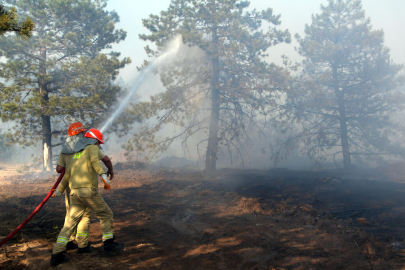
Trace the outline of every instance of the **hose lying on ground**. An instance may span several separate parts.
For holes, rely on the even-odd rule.
[[[3,245],[10,239],[20,230],[34,217],[45,204],[49,199],[52,195],[54,191],[57,187],[61,181],[65,173],[65,169],[63,169],[63,170],[59,177],[52,188],[44,199],[37,207],[21,224],[12,232],[5,238],[0,242],[0,247]]]

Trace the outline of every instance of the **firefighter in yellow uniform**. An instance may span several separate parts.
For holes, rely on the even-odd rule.
[[[55,192],[55,196],[60,196],[69,185],[70,191],[70,200],[69,215],[58,237],[55,245],[50,263],[54,266],[69,260],[64,254],[70,236],[82,217],[87,207],[94,213],[100,221],[102,232],[102,237],[104,244],[104,253],[109,254],[120,251],[124,248],[124,244],[114,242],[113,227],[113,213],[109,207],[98,192],[98,175],[100,175],[104,183],[104,189],[110,190],[110,183],[105,172],[100,163],[98,154],[99,150],[98,145],[103,143],[101,132],[96,129],[90,129],[85,133],[84,137],[77,142],[74,149],[76,152],[73,156],[71,164],[67,169],[64,177],[60,185]],[[82,148],[81,152],[76,150]]]
[[[86,130],[80,122],[76,122],[69,125],[68,130],[68,136],[66,140],[62,146],[62,149],[59,155],[59,158],[57,163],[56,172],[60,173],[66,168],[70,165],[74,152],[74,147],[78,140],[83,137],[84,133]],[[80,227],[84,227],[87,222],[89,227],[91,214],[90,209],[86,209],[78,226]],[[76,240],[76,234],[77,228],[75,228],[71,235],[66,247],[67,250],[74,249],[78,246],[72,241]],[[68,218],[70,202],[70,190],[67,186],[65,198],[66,211],[65,224]]]
[[[71,162],[75,152],[74,149],[76,144],[83,136],[86,131],[81,122],[76,122],[69,125],[68,130],[68,136],[65,142],[62,146],[62,149],[60,153],[56,169],[57,172],[60,173],[66,168],[68,168]],[[74,249],[78,247],[77,253],[86,253],[91,251],[91,247],[88,243],[89,235],[89,230],[91,217],[91,213],[90,208],[86,208],[86,209],[76,228],[75,227],[66,246],[66,250]],[[111,180],[114,174],[113,171],[112,164],[109,158],[99,149],[98,156],[99,160],[102,160],[108,169],[107,176],[111,176]],[[66,194],[65,199],[66,211],[65,224],[68,218],[70,202],[70,188],[66,186]],[[77,240],[78,245],[74,244],[73,240]]]

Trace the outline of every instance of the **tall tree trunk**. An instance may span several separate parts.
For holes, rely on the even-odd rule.
[[[208,143],[206,156],[205,169],[206,172],[212,172],[216,170],[216,166],[218,147],[219,140],[218,139],[218,127],[220,107],[219,98],[220,98],[219,91],[219,68],[218,45],[218,41],[217,30],[215,27],[212,34],[213,56],[212,61],[213,71],[211,85],[211,103],[212,103],[210,120],[209,133]]]
[[[52,166],[52,136],[50,116],[45,114],[41,114],[42,128],[42,138],[43,160],[43,171],[51,171],[53,167]],[[42,98],[42,110],[44,111],[49,101],[49,94],[47,90],[46,83],[46,48],[44,45],[41,49],[40,56],[41,60],[39,64],[39,77],[38,79],[39,91]]]
[[[344,169],[351,169],[352,165],[351,164],[351,155],[350,155],[348,139],[347,121],[345,109],[344,94],[341,90],[340,92],[339,86],[337,82],[337,68],[333,66],[333,81],[335,94],[338,102],[339,115],[340,127],[340,133],[342,147],[343,157],[343,161]]]
[[[42,121],[42,131],[43,137],[42,135],[43,145],[43,153],[44,161],[43,170],[50,171],[52,170],[52,146],[51,137],[52,139],[51,133],[51,129],[50,116],[45,115],[41,115]]]

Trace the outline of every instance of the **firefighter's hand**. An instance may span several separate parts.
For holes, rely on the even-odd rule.
[[[110,180],[112,180],[114,176],[114,174],[113,170],[108,170],[107,173],[107,177],[110,177]]]
[[[110,182],[107,177],[107,174],[102,174],[101,176],[104,183],[104,189],[106,190],[110,190],[111,188]]]
[[[53,197],[59,197],[63,194],[61,193],[60,193],[58,189],[56,189],[52,196]]]

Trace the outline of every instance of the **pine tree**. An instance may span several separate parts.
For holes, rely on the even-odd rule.
[[[44,166],[48,171],[51,167],[52,148],[58,144],[52,144],[52,139],[66,133],[66,127],[73,121],[81,121],[85,124],[93,126],[102,121],[103,115],[116,100],[122,89],[113,83],[119,70],[131,61],[127,59],[119,60],[119,53],[101,54],[102,50],[111,49],[111,44],[120,42],[125,39],[126,33],[122,30],[115,30],[115,23],[119,22],[119,18],[116,12],[105,11],[106,1],[102,0],[89,1],[85,0],[9,0],[5,3],[15,6],[20,13],[28,15],[35,23],[35,31],[30,39],[26,40],[8,37],[0,39],[0,50],[8,62],[1,62],[1,76],[7,82],[1,86],[2,90],[0,95],[1,117],[3,121],[15,121],[16,124],[10,134],[11,141],[25,146],[32,145],[41,139],[44,150]]]
[[[4,165],[6,162],[10,162],[14,159],[15,155],[15,150],[13,146],[11,145],[10,145],[9,141],[4,133],[0,133],[0,159],[3,163]]]
[[[372,30],[370,19],[366,18],[360,0],[329,0],[329,4],[321,7],[322,13],[312,16],[312,24],[306,25],[304,38],[296,36],[300,45],[298,51],[305,59],[302,64],[301,82],[299,90],[295,95],[290,95],[289,103],[296,111],[296,120],[302,123],[304,127],[302,131],[298,136],[305,146],[303,150],[308,155],[322,159],[329,155],[334,159],[336,155],[342,155],[344,168],[349,170],[352,166],[352,158],[376,157],[389,154],[400,154],[404,156],[405,152],[393,146],[391,140],[399,130],[395,122],[394,114],[399,112],[404,103],[403,94],[398,90],[404,81],[400,73],[403,66],[394,64],[390,58],[389,49],[384,46],[384,32],[380,30]]]
[[[33,21],[28,17],[23,21],[19,23],[16,8],[12,7],[9,11],[4,5],[0,5],[0,36],[4,36],[6,33],[11,32],[15,33],[22,38],[29,38],[32,34],[33,29],[34,25]]]
[[[274,27],[280,24],[280,15],[274,15],[272,9],[260,11],[248,11],[249,2],[232,0],[193,1],[189,0],[172,0],[169,8],[158,15],[150,15],[148,19],[143,19],[143,25],[150,31],[150,35],[140,35],[141,40],[150,41],[158,47],[154,50],[147,46],[146,51],[150,57],[159,55],[168,41],[177,35],[181,35],[183,41],[190,47],[181,51],[177,60],[158,69],[166,91],[152,97],[151,101],[140,103],[134,106],[133,113],[139,115],[145,119],[156,117],[156,123],[141,130],[126,147],[127,150],[150,150],[154,153],[164,151],[176,139],[181,138],[184,146],[192,135],[203,136],[196,149],[205,142],[207,146],[205,157],[205,169],[209,172],[216,170],[217,158],[221,150],[226,149],[231,153],[241,156],[243,149],[249,142],[249,130],[255,125],[257,117],[265,117],[272,98],[277,94],[275,89],[284,79],[281,69],[264,61],[264,57],[268,56],[267,49],[281,42],[290,42],[289,32],[278,30]],[[176,126],[180,132],[159,140],[155,140],[158,132],[166,125]]]

